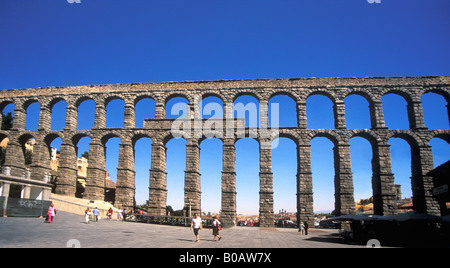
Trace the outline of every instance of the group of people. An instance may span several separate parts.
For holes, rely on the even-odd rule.
[[[190,230],[193,230],[196,239],[195,243],[199,241],[199,230],[203,230],[203,225],[201,217],[200,218],[197,212],[192,219],[191,223]],[[91,212],[91,207],[87,207],[85,211],[85,223],[88,224],[91,220],[97,222],[100,218],[100,212],[96,206]],[[221,230],[221,224],[219,220],[214,215],[212,225],[212,229],[213,241],[219,241],[223,238],[219,234],[219,230]],[[53,203],[52,203],[48,210],[46,222],[52,223],[57,210]],[[300,228],[301,234],[308,235],[308,231],[309,227],[307,222],[303,222],[305,223],[301,223]],[[123,220],[123,215],[121,214],[126,214],[126,210],[120,211],[120,209],[117,213],[118,220]],[[112,219],[113,211],[112,207],[107,212],[107,218],[108,220]]]
[[[100,212],[96,206],[91,212],[91,208],[90,207],[86,207],[88,208],[85,211],[85,223],[88,224],[91,220],[95,222],[99,222],[97,221],[101,218],[100,213]],[[111,208],[107,211],[107,215],[106,219],[111,221],[113,213],[113,209]],[[123,218],[122,213],[126,213],[125,209],[123,212],[119,210],[118,212],[117,210],[117,218],[118,220],[122,220]]]
[[[199,217],[198,213],[195,213],[193,218],[191,222],[191,226],[190,229],[193,230],[196,240],[197,243],[200,239],[199,238],[199,230],[203,230],[203,225],[201,217]],[[217,217],[213,217],[212,227],[213,231],[214,241],[217,241],[218,238],[219,242],[222,238],[219,234],[219,230],[221,230],[221,224]]]

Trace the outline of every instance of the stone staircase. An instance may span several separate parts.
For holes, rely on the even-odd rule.
[[[113,216],[115,219],[118,209],[114,207],[111,203],[103,201],[83,199],[54,194],[53,193],[50,195],[50,199],[58,210],[72,213],[80,215],[84,215],[87,207],[93,208],[97,207],[100,212],[100,216],[103,218],[106,218],[107,212],[112,207],[114,212]]]

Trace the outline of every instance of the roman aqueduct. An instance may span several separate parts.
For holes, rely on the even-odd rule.
[[[259,101],[260,117],[260,126],[254,130],[246,127],[233,117],[233,105],[224,105],[224,117],[233,123],[216,124],[221,127],[231,127],[233,134],[222,136],[223,154],[221,219],[228,225],[233,224],[236,214],[235,142],[243,136],[253,135],[260,145],[260,198],[259,209],[261,226],[273,226],[273,176],[271,166],[271,147],[263,145],[278,137],[288,137],[297,144],[297,214],[301,221],[313,222],[311,155],[310,141],[315,137],[327,137],[334,143],[335,195],[335,210],[340,216],[354,211],[354,191],[350,157],[349,139],[356,136],[365,138],[370,142],[373,151],[372,170],[373,174],[372,181],[375,215],[396,214],[394,179],[391,168],[389,138],[400,137],[406,140],[411,147],[413,203],[415,210],[432,214],[439,214],[439,208],[430,191],[433,187],[433,179],[425,174],[433,168],[433,157],[429,140],[438,137],[450,143],[450,130],[430,130],[425,126],[421,102],[422,93],[432,92],[441,94],[450,105],[450,77],[446,76],[432,77],[266,79],[186,82],[146,83],[4,90],[0,91],[0,110],[10,103],[15,104],[13,126],[10,130],[0,130],[0,139],[9,138],[4,167],[9,167],[13,176],[21,176],[25,171],[23,144],[33,136],[35,143],[30,170],[32,180],[43,180],[44,174],[50,170],[49,145],[55,138],[60,137],[62,141],[55,193],[74,197],[77,172],[76,166],[78,141],[85,136],[90,137],[89,160],[84,198],[101,201],[105,196],[105,144],[110,137],[119,137],[121,141],[117,176],[115,206],[128,208],[132,207],[135,190],[134,143],[144,136],[152,139],[152,148],[149,190],[149,214],[154,215],[165,215],[167,194],[166,169],[166,143],[174,137],[171,127],[175,119],[166,119],[165,105],[171,98],[180,96],[188,99],[188,108],[192,115],[187,121],[205,124],[196,110],[196,96],[203,98],[216,95],[224,104],[231,103],[241,95],[252,95]],[[201,195],[199,157],[199,144],[205,138],[205,133],[196,134],[193,126],[187,138],[184,194],[185,208],[189,201],[193,213],[201,211]],[[306,99],[314,93],[330,97],[334,105],[335,129],[313,130],[306,127]],[[268,103],[271,98],[279,94],[288,95],[296,102],[297,114],[297,127],[279,127],[276,131],[268,126]],[[381,97],[389,93],[399,94],[406,99],[410,129],[405,130],[388,129],[385,125]],[[369,102],[371,129],[346,129],[344,98],[352,94],[362,95]],[[125,103],[124,128],[105,128],[106,106],[113,99],[122,99]],[[92,130],[77,130],[78,105],[88,99],[95,101],[95,122]],[[150,98],[156,101],[154,119],[146,119],[142,128],[135,128],[135,104],[143,98]],[[62,100],[67,102],[65,128],[59,131],[50,130],[52,105]],[[26,131],[25,124],[27,107],[34,102],[40,102],[39,126],[37,131]],[[446,106],[450,119],[450,106]]]

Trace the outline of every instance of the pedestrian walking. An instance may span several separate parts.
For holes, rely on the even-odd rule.
[[[304,225],[305,235],[309,235],[308,234],[309,225],[308,224],[305,220]]]
[[[126,209],[123,209],[122,214],[123,218],[122,216],[123,220],[124,222],[125,220],[127,213]]]
[[[95,209],[93,211],[94,221],[97,222],[98,222],[99,211],[97,207],[95,207]]]
[[[213,231],[214,241],[217,241],[217,237],[219,241],[220,241],[222,237],[220,236],[219,235],[219,230],[221,230],[221,224],[219,220],[218,221],[217,217],[213,217],[212,228],[213,226]]]
[[[85,211],[85,223],[88,224],[90,220],[90,216],[92,213],[89,207],[87,207],[87,209]]]
[[[193,230],[196,237],[196,241],[194,242],[198,242],[199,240],[199,230],[202,230],[203,226],[202,225],[202,221],[201,216],[200,218],[196,212],[194,215],[194,217],[191,222],[191,225],[190,230]]]
[[[110,209],[108,211],[107,215],[107,219],[110,220],[112,219],[113,210],[111,206]]]
[[[120,221],[122,220],[122,210],[118,209],[117,212],[117,220]]]
[[[57,210],[53,203],[52,202],[49,208],[47,213],[48,217],[48,222],[51,223],[53,222],[54,218],[54,217],[56,214],[56,210]]]
[[[300,231],[299,229],[300,235],[304,235],[305,233],[305,225],[302,223],[300,223]]]

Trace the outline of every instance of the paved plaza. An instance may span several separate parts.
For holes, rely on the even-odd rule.
[[[196,243],[193,232],[187,227],[172,226],[118,221],[114,219],[110,221],[103,219],[97,222],[84,223],[84,216],[63,212],[58,212],[53,223],[45,223],[43,218],[24,218],[16,217],[0,218],[0,248],[17,248],[62,248],[67,247],[68,242],[79,243],[80,248],[331,248],[354,247],[365,247],[360,245],[343,244],[338,236],[338,230],[329,230],[319,229],[310,231],[308,236],[300,236],[297,229],[264,228],[250,227],[234,227],[221,230],[222,241],[213,242],[212,229],[203,229],[200,233],[200,241]]]

